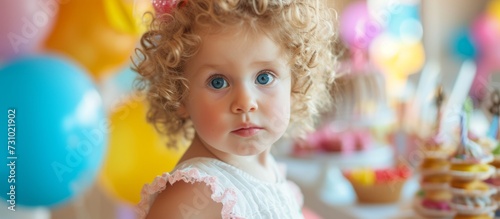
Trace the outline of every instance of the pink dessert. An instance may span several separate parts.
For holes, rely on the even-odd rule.
[[[345,155],[351,154],[356,151],[365,150],[371,147],[372,143],[372,139],[369,130],[359,129],[353,129],[341,131],[335,131],[330,128],[326,127],[318,130],[312,133],[307,136],[304,142],[297,142],[294,146],[294,155],[301,155],[322,152],[339,152]]]

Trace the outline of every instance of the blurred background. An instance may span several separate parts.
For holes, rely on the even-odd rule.
[[[132,90],[136,73],[131,70],[133,54],[150,18],[143,13],[153,11],[150,0],[2,0],[0,4],[0,103],[2,131],[0,137],[3,147],[0,151],[2,166],[0,170],[0,218],[19,219],[78,219],[99,218],[136,219],[133,207],[139,202],[142,185],[152,181],[154,177],[173,168],[185,149],[185,145],[179,145],[177,149],[167,149],[163,138],[145,120],[146,105],[142,96]],[[459,121],[457,115],[468,97],[472,102],[470,130],[477,136],[486,135],[496,115],[487,110],[495,102],[490,95],[499,87],[500,55],[500,0],[328,0],[329,5],[337,14],[338,40],[337,80],[331,91],[337,105],[326,113],[316,132],[303,141],[282,139],[273,151],[277,159],[293,167],[290,176],[304,190],[306,206],[314,213],[307,217],[340,218],[413,218],[414,212],[409,204],[419,189],[417,167],[419,160],[415,154],[418,147],[411,139],[424,139],[436,131],[433,127],[439,124],[443,132],[453,133]],[[388,205],[361,205],[352,186],[346,179],[347,171],[360,167],[400,167],[402,162],[412,174],[402,176],[406,183],[401,186],[402,193]],[[440,87],[444,97],[442,110],[436,103],[436,92]],[[306,182],[301,176],[306,172],[312,174]]]

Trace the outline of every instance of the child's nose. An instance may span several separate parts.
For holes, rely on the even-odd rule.
[[[231,111],[234,113],[244,113],[256,111],[258,108],[257,101],[255,97],[255,91],[253,91],[249,88],[245,86],[240,86],[239,88],[234,90],[234,92],[235,92],[233,101],[231,105]]]

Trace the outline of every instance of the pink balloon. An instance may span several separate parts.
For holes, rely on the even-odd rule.
[[[471,33],[475,43],[478,47],[477,68],[476,74],[470,90],[470,94],[474,100],[479,101],[483,99],[487,93],[487,89],[492,73],[500,70],[500,22],[489,14],[482,14],[473,23],[471,29]]]
[[[479,49],[479,53],[484,56],[497,55],[500,48],[500,23],[493,17],[487,14],[479,16],[472,25],[471,30],[473,38]]]
[[[0,60],[8,60],[24,54],[30,53],[35,51],[51,31],[60,4],[67,2],[67,0],[17,0],[13,1],[2,1],[0,4]]]
[[[340,34],[344,42],[350,47],[355,49],[359,49],[366,50],[369,46],[372,40],[380,33],[382,29],[381,25],[369,12],[368,7],[365,1],[358,1],[349,5],[344,11],[340,17]]]

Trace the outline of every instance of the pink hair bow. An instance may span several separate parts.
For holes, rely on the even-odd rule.
[[[152,0],[152,3],[155,11],[157,15],[165,14],[166,13],[170,13],[175,6],[176,8],[176,6],[179,1],[180,0]],[[183,4],[183,5],[187,3],[187,0],[182,0]]]

